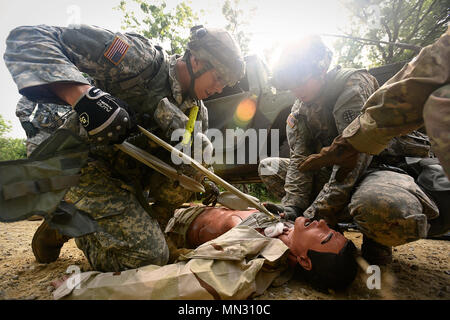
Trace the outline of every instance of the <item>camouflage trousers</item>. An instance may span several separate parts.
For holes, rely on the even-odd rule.
[[[437,156],[448,177],[450,178],[450,83],[436,90],[429,96],[424,106],[423,114],[426,130],[431,142],[433,151]]]
[[[106,272],[119,271],[135,268],[151,264],[158,265],[167,264],[169,253],[164,235],[156,219],[150,216],[141,205],[128,186],[118,179],[111,178],[111,174],[107,167],[98,162],[90,162],[82,171],[79,185],[71,188],[65,196],[65,200],[74,204],[77,208],[90,214],[98,223],[100,230],[96,232],[75,239],[76,244],[84,253],[93,269]]]
[[[377,242],[387,246],[395,246],[400,245],[426,237],[430,226],[428,220],[438,217],[439,213],[438,209],[435,204],[421,189],[415,182],[413,178],[408,175],[390,171],[375,171],[368,174],[357,187],[351,198],[348,208],[350,213],[361,232]]]
[[[336,217],[343,220],[337,222],[346,222],[352,218],[363,234],[381,244],[388,246],[396,246],[422,238],[426,238],[429,227],[428,220],[438,217],[439,211],[434,203],[420,188],[410,176],[390,171],[375,171],[367,174],[357,186],[346,209]],[[290,159],[268,158],[261,161],[260,166],[267,166],[266,161],[279,161],[279,170],[272,176],[268,175],[260,176],[269,191],[281,198],[283,197],[284,183],[283,179]]]
[[[174,181],[155,171],[151,175],[149,181],[149,195],[153,203],[151,206],[153,213],[163,230],[173,215],[175,210],[184,203],[188,202],[193,194],[194,193],[180,186],[178,182]],[[195,176],[189,168],[183,167],[180,172],[191,177]],[[160,159],[164,159],[162,156]],[[169,163],[166,159],[166,163]]]

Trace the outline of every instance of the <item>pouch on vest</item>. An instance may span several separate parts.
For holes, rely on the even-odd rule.
[[[0,222],[12,222],[26,219],[33,215],[41,215],[50,219],[70,187],[78,184],[80,170],[87,161],[88,153],[88,147],[82,140],[67,129],[59,129],[35,149],[28,159],[0,162]]]
[[[163,98],[158,104],[154,114],[154,119],[157,124],[162,130],[165,137],[170,139],[173,132],[178,129],[184,129],[189,120],[189,119],[177,106],[170,102],[167,98]]]

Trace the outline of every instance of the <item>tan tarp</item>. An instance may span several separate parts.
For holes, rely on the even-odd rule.
[[[245,226],[237,226],[221,236],[200,246],[183,257],[181,262],[160,267],[151,265],[118,273],[85,272],[78,275],[79,281],[75,281],[77,274],[67,280],[53,293],[55,299],[163,299],[167,300],[184,299],[245,299],[254,294],[262,294],[282,271],[287,268],[286,259],[288,247],[278,239],[265,237],[252,228]]]

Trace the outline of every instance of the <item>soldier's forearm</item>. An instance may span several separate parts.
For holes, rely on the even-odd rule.
[[[432,92],[450,81],[450,66],[448,62],[450,57],[450,29],[433,44],[422,49],[418,56],[406,65],[371,96],[364,105],[363,114],[356,119],[344,130],[343,135],[353,147],[359,151],[378,155],[387,145],[391,138],[409,133],[423,125],[423,107]]]
[[[339,212],[349,203],[353,189],[357,182],[365,172],[373,157],[367,154],[360,153],[356,167],[352,170],[342,182],[338,182],[333,178],[326,184],[309,208],[304,212],[304,216],[311,218],[315,216],[326,220],[329,224],[333,225],[337,222],[335,216]]]
[[[54,94],[58,96],[58,97],[72,106],[74,106],[78,100],[83,94],[87,92],[91,85],[84,84],[72,82],[57,82],[49,85],[50,88]]]
[[[286,206],[290,205],[292,206],[296,206],[303,209],[309,205],[310,194],[311,195],[313,175],[311,172],[300,173],[298,170],[299,163],[302,161],[298,161],[291,159],[286,175],[284,188],[286,193],[282,200],[282,204]]]

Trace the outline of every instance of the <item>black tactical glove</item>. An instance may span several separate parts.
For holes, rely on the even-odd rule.
[[[21,124],[26,133],[27,138],[31,138],[35,136],[39,131],[39,129],[34,126],[30,121],[22,121]]]
[[[123,142],[129,136],[131,132],[137,129],[135,115],[131,108],[124,102],[119,99],[108,94],[95,87],[91,87],[81,99],[75,104],[74,109],[78,114],[80,122],[86,130],[93,143],[98,144],[117,144]]]
[[[280,205],[273,203],[269,202],[265,202],[261,204],[270,212],[274,214],[279,215],[279,214],[284,212],[284,207],[281,205]]]
[[[276,214],[285,219],[293,221],[302,213],[301,209],[295,206],[286,206],[275,204],[270,202],[263,203],[263,204],[267,209],[267,210],[274,214]]]
[[[211,204],[211,206],[215,206],[217,202],[217,198],[220,194],[220,190],[214,182],[207,180],[205,180],[203,184],[205,188],[204,199],[202,203],[207,206]]]
[[[296,206],[284,206],[284,213],[285,215],[283,217],[288,220],[295,221],[296,218],[302,214],[303,210],[300,208]]]

